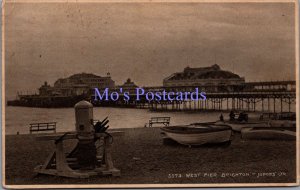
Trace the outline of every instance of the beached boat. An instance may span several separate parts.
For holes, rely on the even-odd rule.
[[[242,129],[246,127],[267,127],[269,126],[267,122],[247,122],[231,121],[227,121],[229,122],[225,122],[225,124],[230,126],[231,127],[233,131],[237,132],[241,132]]]
[[[269,126],[274,127],[296,127],[296,113],[294,112],[284,112],[280,113],[264,113],[260,116],[259,120],[263,121],[267,121],[269,125]]]
[[[218,125],[207,123],[203,124],[199,123],[198,124],[194,124],[182,126],[174,126],[164,127],[160,129],[165,133],[167,137],[172,139],[181,144],[186,145],[198,145],[216,143],[221,143],[230,141],[230,139],[232,131],[230,126],[222,124]]]
[[[248,128],[243,128],[241,131],[241,135],[242,139],[255,139],[260,140],[264,139],[275,140],[296,140],[296,127],[246,127]]]
[[[269,123],[270,126],[273,127],[296,127],[296,121],[288,120],[270,120]]]
[[[264,112],[266,113],[262,113],[259,118],[261,120],[287,120],[296,121],[296,113],[294,112],[284,112],[278,113],[268,112]]]

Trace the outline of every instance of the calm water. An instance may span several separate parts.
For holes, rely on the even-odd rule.
[[[108,116],[110,121],[109,124],[110,128],[137,128],[144,127],[145,123],[148,123],[148,121],[151,117],[160,116],[166,116],[171,117],[171,125],[189,124],[195,122],[201,122],[216,121],[219,117],[220,113],[215,112],[205,113],[198,113],[176,112],[151,112],[146,109],[103,108],[97,107],[94,110],[94,119],[98,119],[101,120]],[[6,107],[6,134],[15,134],[18,132],[21,134],[29,134],[29,123],[40,122],[48,122],[57,121],[57,132],[74,131],[75,129],[75,114],[73,108],[52,109],[40,108],[14,107],[8,106],[10,107]],[[227,114],[224,114],[225,118],[228,118]]]

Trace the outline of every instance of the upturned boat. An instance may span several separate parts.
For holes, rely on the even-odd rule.
[[[181,144],[186,145],[201,145],[206,144],[221,143],[230,141],[231,133],[232,135],[232,130],[230,126],[222,124],[218,124],[206,123],[202,124],[199,123],[195,124],[180,126],[176,126],[162,127],[161,129],[165,134],[167,137]]]
[[[296,127],[296,121],[288,120],[270,120],[269,123],[270,126],[273,127]]]
[[[257,122],[247,122],[231,121],[227,121],[229,122],[225,122],[225,124],[230,126],[231,127],[233,131],[237,132],[241,132],[242,129],[246,127],[269,127],[268,122],[259,121]]]
[[[241,135],[242,139],[252,139],[263,140],[267,139],[272,140],[296,140],[296,127],[246,127],[248,128],[243,128],[241,131]]]

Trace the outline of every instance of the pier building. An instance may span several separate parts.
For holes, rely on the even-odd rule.
[[[209,67],[205,67],[193,68],[187,67],[182,71],[184,72],[179,72],[171,74],[171,75],[163,80],[163,86],[168,87],[191,86],[204,87],[208,87],[211,89],[204,89],[207,91],[218,91],[226,89],[229,90],[235,90],[233,89],[228,89],[230,85],[230,87],[238,86],[242,86],[245,82],[245,78],[238,75],[229,71],[222,70],[219,65],[216,64]]]
[[[39,91],[39,95],[44,96],[53,95],[54,89],[54,88],[50,86],[47,82],[46,80],[43,85],[38,89]]]
[[[46,81],[39,89],[39,95],[44,96],[54,96],[52,95],[68,96],[77,95],[88,94],[95,88],[100,88],[98,89],[107,88],[114,88],[115,86],[115,82],[111,79],[110,74],[111,73],[107,73],[107,76],[103,77],[94,74],[88,73],[78,73],[80,74],[75,74],[70,76],[70,77],[58,79],[54,84],[52,88]]]
[[[135,89],[139,87],[132,81],[131,80],[129,77],[123,85],[121,85],[117,86],[117,90],[118,89],[122,88],[124,92],[135,93]]]

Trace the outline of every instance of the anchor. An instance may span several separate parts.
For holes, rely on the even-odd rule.
[[[109,122],[108,117],[95,123],[93,119],[93,106],[90,102],[84,101],[80,101],[75,106],[76,131],[63,133],[64,134],[58,134],[41,135],[36,137],[37,140],[48,141],[54,141],[55,149],[51,152],[43,165],[36,166],[34,170],[36,173],[67,177],[76,178],[88,178],[97,175],[106,175],[119,176],[121,175],[120,170],[116,169],[113,164],[111,152],[111,148],[113,141],[113,137],[122,135],[124,133],[120,131],[113,131],[107,132]],[[69,153],[65,153],[64,147],[63,145],[65,140],[74,140],[76,138],[78,142],[74,149]]]

